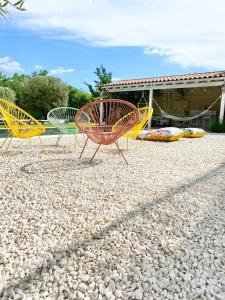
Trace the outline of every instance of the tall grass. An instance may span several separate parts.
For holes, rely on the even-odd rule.
[[[210,130],[213,132],[220,133],[224,133],[225,131],[225,124],[221,124],[217,121],[211,126]]]

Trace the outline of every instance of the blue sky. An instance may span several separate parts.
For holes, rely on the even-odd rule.
[[[91,82],[95,79],[93,72],[101,63],[113,74],[113,80],[176,74],[212,70],[210,71],[225,69],[225,45],[224,41],[225,31],[218,22],[222,9],[225,5],[222,0],[211,1],[207,0],[203,1],[183,0],[151,0],[147,1],[137,0],[88,0],[84,3],[79,0],[64,0],[63,5],[61,1],[55,0],[54,5],[52,0],[30,0],[24,3],[27,9],[27,13],[19,13],[12,11],[10,15],[0,21],[1,28],[0,33],[1,44],[0,53],[0,71],[9,75],[13,72],[22,72],[29,73],[40,68],[47,69],[50,73],[79,88],[85,89],[84,81]],[[210,14],[213,8],[215,17]],[[216,8],[216,3],[221,9]]]

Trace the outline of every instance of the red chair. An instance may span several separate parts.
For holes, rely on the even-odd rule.
[[[87,135],[87,139],[81,152],[80,157],[81,158],[88,141],[90,139],[99,145],[96,150],[91,159],[89,163],[91,163],[95,156],[101,145],[107,145],[115,143],[119,153],[124,159],[128,165],[127,161],[119,147],[118,143],[118,139],[126,133],[132,128],[136,125],[139,120],[139,114],[137,108],[132,104],[128,102],[122,100],[116,99],[108,99],[106,100],[98,100],[90,103],[82,107],[77,113],[75,117],[75,122],[78,128]]]

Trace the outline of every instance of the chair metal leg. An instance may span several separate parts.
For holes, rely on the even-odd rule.
[[[6,147],[5,152],[7,152],[12,141],[12,135],[9,139],[8,145]]]
[[[28,142],[30,149],[31,153],[33,149],[32,150],[32,145],[31,138],[28,138]]]
[[[44,154],[45,153],[46,153],[45,147],[43,142],[40,136],[38,134],[38,138],[41,146],[42,146]]]
[[[139,147],[141,144],[141,142],[145,141],[144,138],[139,138],[141,139],[136,140],[138,139],[135,140],[138,141]],[[136,147],[135,150],[137,148],[137,144],[136,143]]]
[[[78,133],[80,136],[81,137],[83,138],[80,138],[81,140],[84,139],[85,141],[85,136],[82,132],[78,132],[76,133],[77,135],[77,143],[78,147],[80,147],[82,143],[79,139],[78,137]]]
[[[2,143],[0,147],[0,149],[2,149],[5,143],[8,141],[9,137],[6,137]]]
[[[122,156],[128,166],[128,163],[125,157],[119,147],[118,142],[115,142],[117,148],[120,155]]]
[[[126,151],[128,151],[128,138],[126,138]]]
[[[138,138],[134,138],[131,140],[135,141],[134,151],[135,150],[140,146],[140,141],[138,140],[136,139]]]
[[[81,132],[83,140],[84,139],[86,138],[86,135],[82,132]]]
[[[89,138],[87,138],[84,145],[80,155],[79,158],[79,160],[82,156],[85,148],[87,144]]]
[[[78,142],[77,132],[76,134],[75,132],[74,137],[74,150],[76,150]]]
[[[97,148],[90,161],[89,162],[90,165],[93,160],[101,145],[100,143]]]
[[[62,138],[62,134],[60,133],[57,140],[56,144],[58,147],[60,139]]]
[[[78,147],[80,146],[79,137],[78,139],[78,134],[79,134],[83,133],[77,129],[76,133],[75,131],[76,138],[76,142]]]

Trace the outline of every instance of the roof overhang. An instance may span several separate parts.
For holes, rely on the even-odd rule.
[[[225,77],[220,77],[218,78],[200,79],[184,80],[176,81],[160,82],[152,83],[148,83],[142,84],[144,83],[136,84],[131,84],[115,85],[117,84],[106,86],[102,86],[99,88],[103,91],[112,92],[120,92],[133,91],[154,90],[176,89],[181,88],[192,88],[205,87],[209,87],[224,86],[225,84]]]

